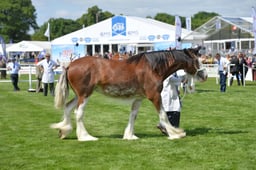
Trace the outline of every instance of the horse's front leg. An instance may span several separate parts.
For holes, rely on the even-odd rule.
[[[74,98],[66,104],[65,103],[64,112],[64,116],[62,121],[58,123],[56,123],[51,125],[51,128],[58,129],[59,129],[59,136],[62,140],[63,139],[72,131],[72,126],[71,121],[70,114],[72,110],[75,106],[77,102],[77,97]]]
[[[76,115],[76,121],[77,127],[76,131],[77,137],[79,141],[93,141],[98,140],[98,138],[91,136],[87,131],[84,125],[83,121],[84,107],[85,107],[87,103],[89,98],[81,99],[81,98],[79,99],[84,101],[83,102],[79,102],[78,108],[77,109],[75,113]]]
[[[140,99],[136,99],[132,104],[129,120],[129,121],[124,133],[123,139],[132,140],[138,139],[138,137],[134,135],[134,125],[137,114],[142,100]]]
[[[162,107],[160,110],[159,117],[161,126],[163,126],[166,130],[168,134],[169,138],[167,138],[172,140],[174,139],[178,139],[186,136],[186,134],[183,129],[177,128],[175,128],[175,127],[171,125],[169,121],[166,113]]]

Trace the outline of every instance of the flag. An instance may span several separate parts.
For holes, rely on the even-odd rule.
[[[252,30],[254,34],[254,39],[255,37],[254,42],[254,49],[253,54],[256,54],[256,11],[254,7],[252,7],[252,12],[253,26],[253,30]]]
[[[189,31],[191,31],[191,17],[186,17],[186,29]]]
[[[50,24],[48,22],[47,28],[44,34],[47,38],[48,37],[49,40],[50,36]]]
[[[5,42],[2,36],[0,36],[0,57],[5,61],[7,61],[6,46]]]
[[[175,24],[176,28],[175,35],[175,43],[176,49],[181,49],[181,31],[182,33],[181,25],[181,21],[179,16],[175,16]]]

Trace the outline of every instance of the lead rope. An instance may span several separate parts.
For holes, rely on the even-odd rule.
[[[184,85],[186,86],[183,86],[184,91],[182,97],[180,99],[181,103],[183,101],[187,93],[187,84]]]

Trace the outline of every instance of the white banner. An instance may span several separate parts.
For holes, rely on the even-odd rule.
[[[256,11],[254,7],[252,7],[252,11],[253,25],[253,30],[252,30],[254,34],[254,39],[255,37],[254,42],[254,49],[253,54],[256,54]]]
[[[192,23],[191,24],[191,20],[192,22],[191,17],[186,17],[186,29],[189,31],[191,31],[191,25]]]
[[[181,49],[181,35],[182,31],[181,26],[181,21],[179,16],[175,16],[175,24],[176,28],[175,37],[176,49]]]

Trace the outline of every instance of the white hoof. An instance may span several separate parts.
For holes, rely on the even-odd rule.
[[[177,134],[181,134],[185,133],[183,129],[179,128],[174,128],[174,130]]]
[[[126,140],[135,140],[139,139],[137,136],[133,135],[131,136],[127,137],[129,136],[124,136],[123,139]]]
[[[55,123],[50,125],[50,128],[54,129],[58,129],[62,127],[63,126],[65,125],[61,122],[59,123]]]
[[[99,139],[90,135],[86,135],[88,136],[79,137],[78,140],[79,141],[83,141],[81,142],[86,141],[95,141]]]
[[[175,134],[174,134],[171,135],[167,138],[171,140],[178,139],[182,138],[186,136],[186,134],[184,131],[183,133]]]
[[[64,125],[61,121],[60,123],[56,123],[51,125],[50,127],[54,129],[59,129],[59,136],[62,140],[63,139],[70,133],[71,133],[72,129],[72,126],[70,125]]]

